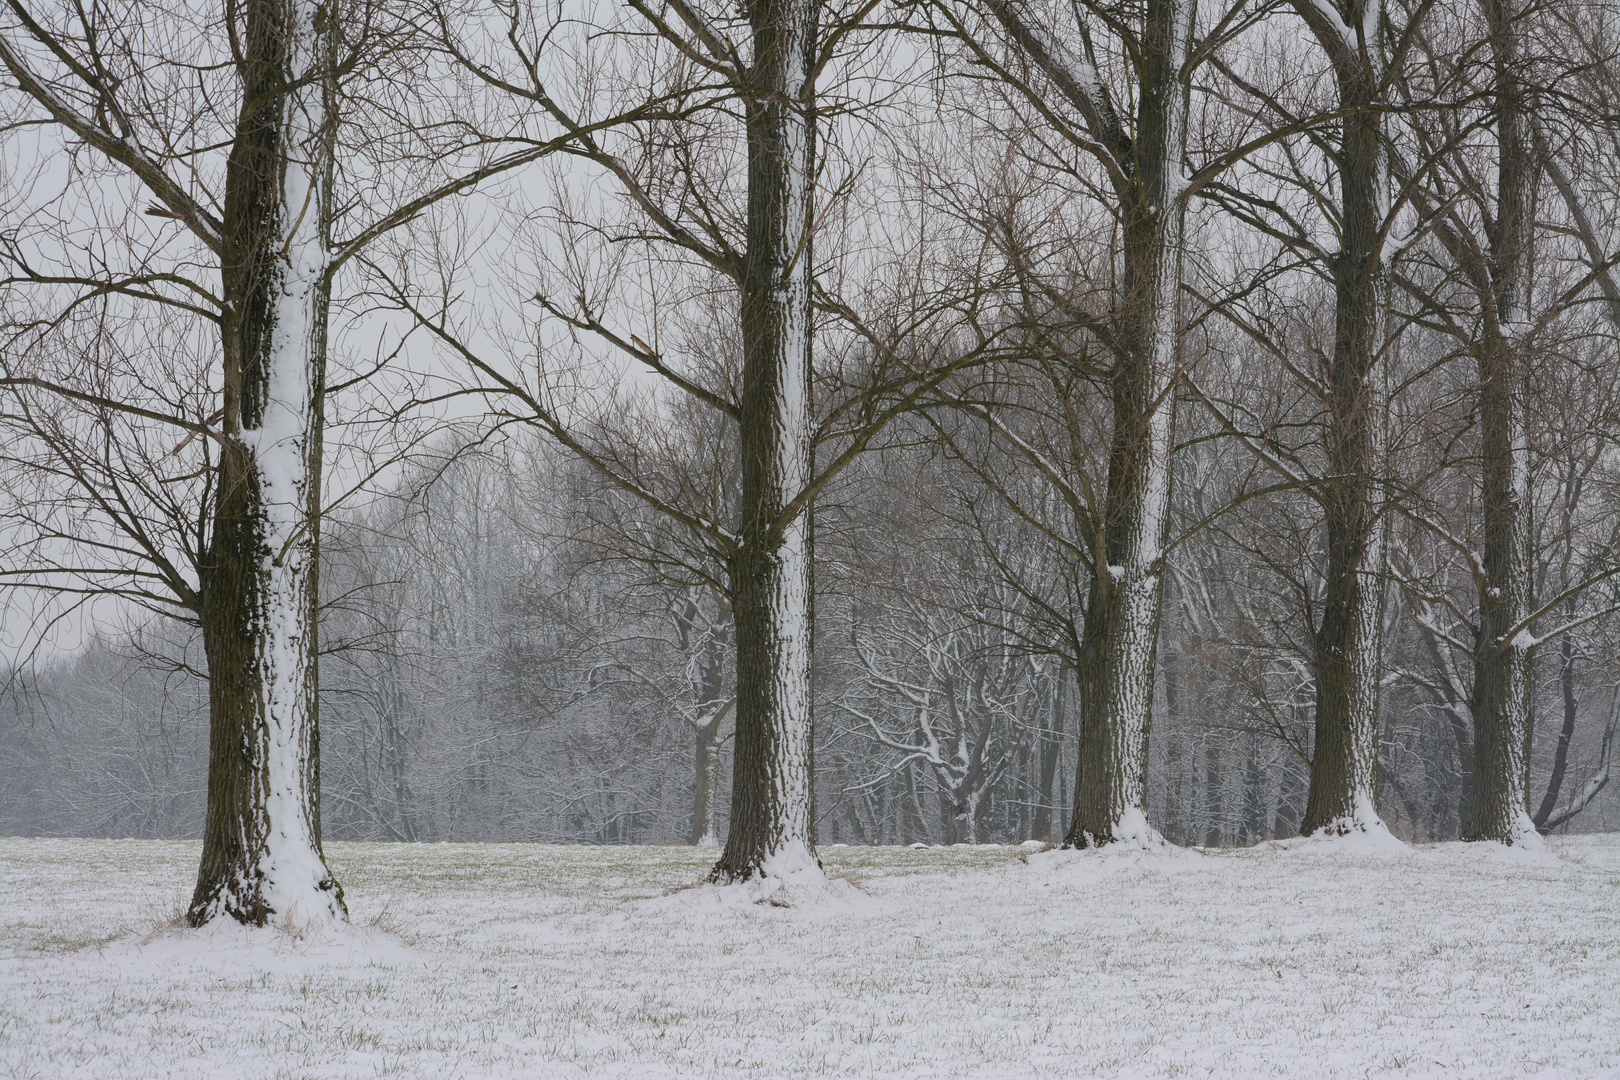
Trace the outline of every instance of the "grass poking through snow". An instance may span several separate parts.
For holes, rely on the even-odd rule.
[[[855,882],[794,909],[719,903],[694,884],[715,856],[710,848],[329,844],[357,929],[304,941],[228,928],[200,935],[171,929],[195,870],[195,843],[0,839],[0,947],[3,957],[0,1065],[14,1077],[433,1077],[1205,1077],[1594,1077],[1620,1074],[1620,835],[1555,839],[1556,857],[1524,858],[1479,846],[1441,845],[1393,855],[1311,846],[1178,855],[1020,854],[1015,848],[824,848],[827,870]]]

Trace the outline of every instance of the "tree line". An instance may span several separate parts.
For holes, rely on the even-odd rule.
[[[1022,830],[1080,847],[1191,838],[1241,770],[1242,835],[1381,833],[1389,806],[1411,834],[1525,844],[1594,803],[1610,776],[1620,554],[1615,445],[1620,332],[1615,10],[1566,2],[1083,2],[1055,10],[1007,0],[572,4],[247,0],[210,12],[143,2],[40,9],[9,0],[0,45],[6,71],[5,576],[38,641],[75,612],[143,612],[144,671],[204,681],[209,723],[203,856],[189,921],[342,918],[342,891],[321,856],[322,815],[417,839],[475,804],[549,814],[548,836],[611,819],[627,840],[662,769],[622,782],[675,716],[692,748],[690,839],[724,838],[714,882],[819,874],[816,825],[866,842],[928,833],[920,782],[952,842]],[[1540,669],[1555,669],[1560,714],[1552,761],[1532,792]],[[428,730],[489,734],[449,783],[419,739]],[[455,704],[452,723],[424,723],[424,679]]]

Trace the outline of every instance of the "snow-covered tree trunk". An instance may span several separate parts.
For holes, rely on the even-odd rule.
[[[311,0],[253,0],[240,6],[243,94],[238,135],[228,164],[222,273],[225,297],[223,431],[218,500],[200,613],[210,673],[210,771],[203,854],[188,919],[197,926],[223,915],[249,924],[322,922],[347,917],[340,888],[325,864],[320,842],[316,676],[317,534],[329,250],[327,237],[333,125],[329,12]]]
[[[733,629],[729,607],[723,607],[718,620],[709,619],[703,608],[700,588],[693,588],[679,606],[672,611],[679,647],[688,657],[685,674],[689,704],[683,708],[695,735],[694,796],[689,838],[692,845],[719,846],[718,797],[719,792],[721,731],[736,701],[725,693],[725,666]]]
[[[1536,843],[1538,835],[1528,812],[1527,793],[1530,716],[1531,635],[1526,622],[1532,610],[1533,573],[1530,526],[1530,468],[1526,410],[1528,391],[1526,353],[1530,303],[1530,259],[1533,224],[1531,140],[1526,121],[1520,40],[1525,12],[1520,0],[1486,0],[1495,72],[1494,116],[1498,154],[1496,221],[1489,235],[1494,309],[1485,311],[1479,387],[1484,544],[1478,639],[1475,644],[1473,707],[1475,763],[1463,838],[1513,844]]]
[[[1196,0],[1150,0],[1142,40],[1144,55],[1136,134],[1126,158],[1134,180],[1125,206],[1122,347],[1117,350],[1112,384],[1114,424],[1110,452],[1103,548],[1106,562],[1095,575],[1086,614],[1081,728],[1074,815],[1065,843],[1080,847],[1119,841],[1146,843],[1158,840],[1145,815],[1147,751],[1155,676],[1156,648],[1163,592],[1162,564],[1169,514],[1174,428],[1174,381],[1178,374],[1178,319],[1185,213],[1184,161],[1190,101],[1185,71],[1196,13]]]
[[[743,274],[742,321],[744,360],[740,431],[742,464],[741,527],[729,570],[737,639],[737,707],[732,804],[727,844],[710,877],[718,883],[821,872],[813,841],[811,770],[812,707],[811,684],[811,535],[808,511],[789,518],[782,510],[808,484],[812,465],[810,390],[812,315],[810,233],[814,168],[813,73],[817,26],[814,0],[762,0],[748,6],[754,52],[744,96],[748,142],[747,245]]]
[[[1296,4],[1326,50],[1336,75],[1341,107],[1358,110],[1345,117],[1336,164],[1340,181],[1342,247],[1332,267],[1336,289],[1335,338],[1325,385],[1327,476],[1322,492],[1326,538],[1326,592],[1315,637],[1316,714],[1310,788],[1300,832],[1339,834],[1383,828],[1375,809],[1378,693],[1386,539],[1378,477],[1384,465],[1387,397],[1384,362],[1389,280],[1384,234],[1391,203],[1383,115],[1376,107],[1384,92],[1385,64],[1381,34],[1381,0],[1351,0],[1341,12],[1324,3]]]
[[[720,766],[719,730],[723,716],[718,716],[711,724],[697,729],[697,742],[695,758],[695,791],[690,841],[697,846],[719,846],[718,805]]]

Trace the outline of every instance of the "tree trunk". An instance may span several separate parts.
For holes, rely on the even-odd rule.
[[[1555,750],[1553,765],[1544,797],[1532,820],[1539,831],[1546,831],[1546,823],[1554,811],[1567,771],[1569,750],[1578,717],[1579,701],[1575,687],[1574,666],[1577,656],[1572,638],[1566,634],[1560,642],[1560,681],[1563,703],[1563,720]],[[1566,613],[1571,613],[1574,605],[1572,600],[1566,609]]]
[[[1515,0],[1486,0],[1495,63],[1495,119],[1498,150],[1497,214],[1490,234],[1492,303],[1487,303],[1479,389],[1485,577],[1480,583],[1480,626],[1475,648],[1473,705],[1475,765],[1463,838],[1521,845],[1538,837],[1526,804],[1529,742],[1531,639],[1524,621],[1531,612],[1533,575],[1530,530],[1530,463],[1525,411],[1528,392],[1525,356],[1528,332],[1532,221],[1531,190],[1533,167],[1518,72],[1523,6]]]
[[[1181,762],[1181,749],[1185,739],[1184,728],[1177,721],[1181,714],[1180,678],[1181,654],[1178,649],[1160,660],[1160,668],[1163,678],[1166,714],[1181,733],[1173,736],[1165,743],[1164,774],[1166,781],[1160,824],[1163,834],[1173,843],[1181,843],[1186,834],[1181,821],[1183,784],[1185,776]]]
[[[929,842],[930,836],[922,803],[922,795],[918,789],[916,777],[917,770],[909,767],[906,771],[907,784],[905,805],[911,818],[910,842]],[[903,843],[907,841],[904,834],[901,839]]]
[[[976,823],[975,806],[965,793],[943,791],[942,796],[946,810],[945,821],[947,829],[947,845],[976,843],[975,829]]]
[[[720,730],[724,717],[723,712],[709,724],[696,728],[695,793],[691,830],[691,843],[702,846],[718,846],[718,801],[720,756],[718,744]]]
[[[1362,110],[1345,117],[1337,165],[1341,187],[1342,249],[1333,266],[1336,289],[1335,339],[1326,383],[1328,480],[1322,485],[1327,554],[1326,594],[1315,640],[1316,712],[1310,788],[1300,832],[1339,835],[1383,828],[1376,814],[1377,715],[1386,535],[1376,478],[1384,463],[1386,398],[1383,361],[1388,299],[1388,277],[1383,234],[1390,198],[1382,114],[1373,107],[1383,94],[1384,71],[1375,0],[1358,0],[1345,22],[1359,39],[1371,28],[1372,41],[1324,37],[1338,77],[1341,106]]]
[[[747,247],[741,303],[744,361],[740,432],[742,485],[740,543],[730,568],[737,641],[737,718],[731,817],[727,844],[710,877],[717,883],[822,871],[814,850],[812,801],[811,536],[808,512],[786,521],[783,508],[807,485],[811,471],[810,376],[812,324],[810,234],[814,153],[812,62],[816,45],[816,10],[811,0],[763,0],[748,7],[755,53],[745,97],[748,149]]]
[[[1247,818],[1246,827],[1249,843],[1253,844],[1270,838],[1265,831],[1268,816],[1259,758],[1258,737],[1251,732],[1248,737],[1248,757],[1246,777]]]
[[[407,757],[411,741],[405,729],[407,704],[406,695],[398,686],[395,661],[391,656],[382,699],[387,705],[381,718],[384,728],[381,748],[392,785],[392,795],[395,807],[394,817],[398,824],[400,839],[409,842],[420,840],[416,826],[417,805],[409,781]]]
[[[1278,800],[1273,820],[1273,835],[1277,837],[1290,837],[1297,834],[1301,812],[1300,803],[1305,787],[1295,767],[1284,767],[1279,783]]]
[[[328,259],[327,228],[333,121],[328,94],[330,43],[322,9],[307,0],[257,0],[245,5],[242,120],[228,166],[226,200],[223,439],[217,507],[200,612],[210,673],[210,773],[202,860],[187,920],[196,927],[224,914],[253,926],[275,921],[303,924],[347,917],[341,890],[325,864],[320,842],[316,658],[317,554]]]
[[[1196,0],[1149,0],[1143,34],[1144,64],[1136,137],[1131,154],[1134,189],[1125,209],[1125,239],[1121,339],[1113,379],[1114,426],[1110,450],[1102,565],[1094,577],[1085,619],[1087,678],[1084,686],[1074,814],[1065,845],[1099,846],[1120,840],[1147,844],[1160,840],[1145,815],[1145,778],[1155,676],[1155,658],[1163,592],[1162,559],[1169,519],[1174,412],[1173,383],[1178,373],[1178,318],[1185,217],[1183,161],[1187,135],[1189,90],[1183,78],[1196,12]]]
[[[1446,693],[1440,704],[1457,753],[1459,772],[1462,781],[1456,804],[1459,827],[1468,820],[1473,769],[1473,738],[1468,716],[1464,715],[1463,710],[1466,704],[1461,693],[1453,689],[1458,683],[1451,675],[1450,656],[1432,633],[1424,632],[1420,638],[1433,665],[1445,678]]]
[[[1032,839],[1046,841],[1055,838],[1058,831],[1053,819],[1055,811],[1054,788],[1062,746],[1065,721],[1066,689],[1072,670],[1066,662],[1060,667],[1054,699],[1053,719],[1050,726],[1042,734],[1039,758],[1039,794],[1032,832]]]
[[[1598,766],[1575,794],[1570,797],[1563,809],[1552,810],[1545,819],[1538,820],[1538,828],[1545,833],[1564,825],[1589,805],[1607,785],[1613,772],[1612,754],[1615,746],[1616,730],[1620,722],[1620,686],[1616,686],[1610,712],[1600,744]]]
[[[710,622],[703,613],[699,591],[694,589],[673,614],[679,647],[688,657],[686,671],[692,711],[695,746],[694,798],[689,840],[693,845],[718,846],[719,743],[724,722],[735,703],[725,697],[724,674],[727,647],[732,629],[728,621]],[[720,613],[723,621],[731,613],[728,606],[723,606]]]

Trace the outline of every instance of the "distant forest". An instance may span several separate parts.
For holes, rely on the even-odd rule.
[[[420,469],[360,515],[334,517],[323,540],[322,823],[328,839],[683,843],[726,832],[735,657],[724,599],[697,572],[646,557],[660,548],[656,519],[582,468],[535,442]],[[1072,570],[955,462],[926,445],[870,457],[820,504],[817,521],[816,828],[821,843],[1002,842],[1062,837],[1073,800],[1079,712],[1071,662],[1040,647],[1073,631],[1053,621]],[[1289,507],[1251,503],[1179,550],[1167,593],[1148,773],[1149,820],[1180,845],[1242,845],[1297,833],[1308,781],[1313,712],[1310,646],[1296,613],[1312,550],[1309,523],[1282,531]],[[48,664],[0,710],[0,815],[12,835],[198,837],[202,826],[207,762],[207,690],[195,639],[160,623],[128,635],[103,633],[82,656]],[[1387,612],[1378,809],[1395,834],[1418,842],[1456,839],[1465,807],[1470,741],[1467,674],[1420,621],[1433,613],[1393,592]],[[1613,722],[1615,670],[1588,657],[1615,646],[1611,619],[1539,660],[1531,786],[1536,808],[1565,809],[1602,762]],[[1607,786],[1563,831],[1620,828],[1620,799]],[[1213,485],[1187,495],[1182,515],[1198,515]]]

